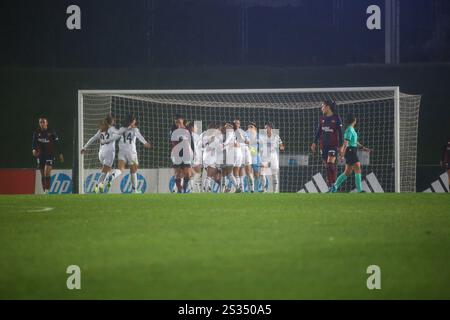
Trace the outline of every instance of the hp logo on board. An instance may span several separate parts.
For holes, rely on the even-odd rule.
[[[71,194],[72,192],[72,178],[67,175],[63,173],[58,173],[51,176],[51,182],[50,193],[53,194]]]
[[[120,185],[120,189],[122,193],[131,193],[132,191],[131,177],[130,174],[126,174],[121,181]],[[137,189],[141,191],[144,194],[147,188],[147,183],[146,179],[142,175],[138,173],[137,176]]]
[[[97,182],[100,177],[101,173],[97,172],[99,173],[93,173],[87,176],[84,183],[84,192],[87,193],[94,193],[94,189]]]
[[[176,176],[172,176],[169,181],[169,189],[171,193],[177,193],[178,189],[176,186],[175,177]],[[185,193],[191,193],[192,191],[191,185],[192,181],[191,179],[191,183],[190,183],[188,188]]]

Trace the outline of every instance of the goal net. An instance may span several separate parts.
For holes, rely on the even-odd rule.
[[[138,126],[142,134],[152,145],[152,149],[144,149],[142,144],[136,142],[139,161],[139,186],[146,192],[170,192],[172,187],[172,172],[170,158],[170,132],[175,115],[182,115],[186,120],[195,121],[205,130],[210,123],[232,122],[236,118],[240,118],[242,128],[246,130],[248,122],[255,122],[260,130],[266,122],[272,122],[285,146],[285,151],[279,153],[279,192],[295,192],[314,193],[327,191],[325,169],[320,154],[311,152],[310,148],[321,114],[321,105],[324,100],[334,100],[338,107],[338,113],[343,119],[349,112],[357,117],[356,131],[360,142],[371,149],[371,153],[358,151],[363,171],[363,188],[368,192],[415,192],[418,119],[421,96],[401,94],[398,87],[362,88],[281,89],[217,90],[101,91],[79,91],[79,144],[80,148],[96,133],[100,121],[111,113],[120,124],[130,112],[137,117]],[[98,143],[90,146],[85,154],[79,157],[79,193],[90,193],[99,175]],[[129,177],[126,171],[114,184],[112,192],[130,192]],[[353,176],[341,187],[342,191],[352,192],[356,187]],[[338,175],[344,170],[344,162],[338,160]]]

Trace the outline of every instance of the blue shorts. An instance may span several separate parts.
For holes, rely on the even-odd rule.
[[[253,157],[252,158],[252,167],[254,172],[258,172],[260,170],[261,164],[261,160],[259,156],[255,156]]]
[[[326,162],[329,156],[334,157],[336,157],[338,153],[338,147],[324,147],[324,148],[320,150],[321,155],[323,160],[324,161]]]

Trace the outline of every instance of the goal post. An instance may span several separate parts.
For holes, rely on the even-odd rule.
[[[260,129],[267,122],[273,123],[286,147],[286,151],[280,153],[280,192],[325,192],[324,179],[324,169],[320,155],[309,151],[321,113],[320,107],[323,100],[334,100],[338,107],[338,112],[342,119],[348,113],[353,113],[357,119],[356,130],[362,143],[373,149],[373,153],[359,153],[363,168],[363,186],[367,192],[415,192],[418,119],[421,96],[401,93],[399,87],[348,87],[341,88],[238,89],[197,90],[79,90],[78,95],[78,142],[80,150],[90,137],[94,135],[102,118],[111,113],[120,124],[130,112],[136,116],[140,132],[153,143],[153,149],[146,150],[137,142],[140,168],[148,192],[169,192],[171,177],[169,143],[169,133],[175,114],[182,114],[187,120],[199,122],[205,131],[209,123],[230,122],[239,117],[245,130],[249,121],[256,122]],[[100,165],[97,155],[98,143],[88,148],[86,155],[79,154],[78,175],[79,193],[90,193]],[[126,181],[118,181],[115,192],[126,192]],[[343,186],[343,190],[352,191],[355,187],[352,177]],[[344,163],[339,160],[338,171],[342,172]],[[126,174],[121,178],[127,180]]]

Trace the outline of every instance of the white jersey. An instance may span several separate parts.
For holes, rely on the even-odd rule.
[[[171,133],[171,142],[172,146],[171,155],[171,160],[174,165],[192,165],[194,158],[194,151],[195,147],[193,144],[193,140],[191,132],[185,128],[175,128]]]
[[[215,135],[216,131],[210,129],[201,134],[201,138],[203,154],[203,167],[216,167],[216,157],[218,153],[218,149],[220,149],[220,137],[222,136]]]
[[[236,136],[234,131],[232,130],[227,130],[224,136],[223,149],[226,152],[222,152],[222,163],[228,166],[234,166],[236,158],[236,150],[238,145],[236,141]]]
[[[264,162],[273,161],[275,157],[277,160],[280,146],[282,142],[281,138],[277,135],[273,133],[270,137],[266,135],[260,135],[260,151],[261,161]]]
[[[194,142],[194,165],[197,166],[202,165],[203,159],[203,137],[204,133],[201,133],[200,135],[196,133],[192,133],[192,137]]]
[[[100,152],[114,152],[115,150],[115,142],[122,132],[121,130],[118,130],[114,127],[110,127],[106,132],[98,130],[96,134],[92,137],[88,141],[83,148],[83,149],[87,149],[91,144],[98,140],[100,140]]]
[[[124,132],[120,135],[119,145],[119,149],[120,151],[124,151],[130,153],[137,153],[136,148],[136,139],[137,139],[143,144],[147,144],[147,142],[140,132],[138,128],[130,128],[130,129],[122,127],[120,130]]]
[[[83,149],[87,149],[94,141],[100,140],[99,156],[99,160],[102,164],[104,166],[112,167],[114,162],[115,154],[115,142],[123,131],[118,130],[114,127],[110,127],[106,132],[100,130],[92,137],[89,140],[83,148]]]
[[[243,148],[248,148],[249,137],[247,132],[240,128],[235,131],[236,140],[240,147]]]

